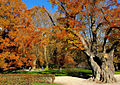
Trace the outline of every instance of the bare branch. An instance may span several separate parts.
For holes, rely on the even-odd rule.
[[[70,15],[67,11],[65,7],[64,7],[62,2],[59,0],[58,0],[60,3],[59,7],[60,5],[65,12],[66,16],[66,17],[70,17],[75,19],[75,15],[76,15],[80,12],[78,12],[74,15]]]
[[[110,23],[105,16],[104,17],[105,21],[109,24]],[[101,10],[102,14],[105,15],[105,14],[101,8]]]
[[[58,0],[60,3],[61,8],[62,7],[65,12],[66,16],[70,15],[69,14],[63,5],[63,3],[59,0]]]
[[[114,42],[114,43],[111,47],[110,49],[106,50],[107,53],[111,52],[120,42],[118,41]]]
[[[96,30],[95,31],[96,33],[99,28],[103,23],[99,23],[97,26]]]
[[[102,51],[105,51],[105,45],[108,37],[107,36],[109,35],[113,28],[116,28],[120,30],[120,27],[110,27],[110,28],[107,32],[104,39],[103,46],[102,45],[103,49]]]
[[[54,27],[55,25],[55,24],[52,17],[51,16],[47,10],[45,10],[45,11],[49,17],[53,25]]]

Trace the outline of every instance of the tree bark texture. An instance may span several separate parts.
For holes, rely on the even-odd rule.
[[[93,75],[92,79],[94,80],[92,81],[107,83],[111,83],[116,82],[116,80],[114,76],[115,68],[114,70],[113,59],[113,55],[110,54],[112,53],[103,53],[99,56],[102,56],[101,60],[100,58],[99,61],[94,59],[94,57],[90,56],[89,55],[90,59],[89,57],[89,63],[90,63]]]

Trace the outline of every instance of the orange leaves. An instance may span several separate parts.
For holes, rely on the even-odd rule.
[[[44,63],[44,59],[41,57],[39,57],[40,64],[43,65]]]
[[[70,47],[70,49],[77,49],[77,47]]]
[[[75,63],[72,57],[68,56],[67,57],[66,55],[64,60],[66,64],[75,64]]]
[[[84,50],[84,48],[82,44],[74,44],[78,47],[73,46],[68,49],[72,49],[71,50],[73,49],[78,50]]]
[[[51,4],[52,2],[53,5],[52,6],[56,5],[54,4],[59,4],[59,1],[55,0],[49,0]]]
[[[5,68],[12,69],[18,68],[24,65],[25,62],[27,66],[28,65],[32,65],[32,61],[36,58],[35,54],[36,53],[31,50],[35,49],[34,46],[37,45],[43,47],[49,43],[49,38],[48,38],[50,34],[51,28],[50,29],[46,28],[34,28],[33,24],[31,22],[32,20],[31,15],[31,11],[34,9],[28,10],[26,10],[26,8],[25,4],[23,4],[21,0],[10,0],[10,5],[5,6],[4,4],[6,3],[7,4],[7,0],[6,1],[6,2],[0,2],[0,4],[3,3],[1,7],[0,8],[0,15],[4,17],[1,17],[0,20],[0,26],[5,29],[7,29],[6,35],[3,29],[2,36],[1,38],[0,36],[0,46],[1,44],[0,50],[1,48],[3,52],[0,55],[5,59],[7,59],[7,63],[3,65],[7,65],[3,67]],[[46,9],[43,7],[39,10],[42,13],[44,13]],[[40,8],[39,7],[35,7],[36,10]],[[41,15],[45,16],[43,14]],[[6,36],[3,36],[4,35]],[[32,52],[34,53],[31,53]]]
[[[0,59],[4,59],[2,60],[5,61],[4,68],[0,67],[5,70],[6,69],[12,69],[19,68],[23,65],[24,65],[21,59],[22,59],[21,57],[28,55],[28,46],[27,48],[28,44],[26,47],[27,42],[28,42],[32,35],[31,34],[33,33],[29,33],[33,31],[33,25],[29,22],[31,22],[31,17],[28,13],[27,15],[28,12],[24,12],[26,11],[26,6],[21,0],[3,0],[1,1],[0,2],[1,6],[0,7],[0,16],[3,16],[0,19],[0,26],[5,29],[3,30],[2,30],[1,34],[2,36],[0,38],[0,46],[1,44],[0,50],[2,50],[2,53],[0,53],[1,58]],[[27,60],[28,62],[28,57],[25,57],[23,60],[27,63],[28,63]],[[10,4],[8,4],[8,1],[9,1]]]
[[[7,62],[6,64],[4,60],[5,56],[4,54],[0,54],[0,59],[1,63],[0,64],[0,68],[6,68],[7,64]]]
[[[3,52],[5,53],[0,54],[1,58],[0,56],[1,63],[4,65],[1,66],[0,64],[0,68],[3,68],[5,70],[11,69],[15,69],[15,67],[9,67],[14,64],[17,66],[18,64],[18,67],[23,65],[22,62],[20,64],[19,60],[20,62],[19,57],[20,56],[17,56],[13,53],[7,52]],[[7,61],[7,62],[6,63],[6,61]]]
[[[0,25],[5,26],[12,26],[16,25],[20,23],[20,21],[19,21],[21,17],[20,15],[26,15],[23,13],[24,12],[22,11],[27,9],[23,6],[25,6],[22,2],[21,0],[15,1],[17,0],[11,0],[9,1],[10,5],[9,5],[7,0],[2,0],[1,2],[1,6],[2,4],[0,11],[3,13],[0,13],[0,15],[2,15],[3,16],[0,21]],[[5,5],[6,4],[8,5]],[[21,20],[22,22],[22,19]],[[10,29],[11,31],[11,28]]]

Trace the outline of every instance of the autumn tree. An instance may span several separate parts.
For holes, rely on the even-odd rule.
[[[57,68],[62,69],[60,68],[73,66],[77,63],[75,63],[73,58],[74,56],[73,55],[75,54],[70,51],[72,50],[68,50],[69,46],[67,43],[63,42],[63,40],[59,39],[57,39],[58,37],[56,39],[54,38],[53,40],[52,38],[48,48],[49,49],[50,63],[51,64],[49,64],[51,68]]]
[[[99,81],[107,83],[108,82],[115,82],[116,80],[114,76],[114,68],[113,61],[114,49],[119,42],[119,38],[118,37],[120,37],[119,33],[120,31],[120,18],[119,20],[120,14],[120,6],[117,0],[83,0],[48,0],[54,5],[58,5],[58,9],[61,14],[64,14],[64,17],[62,17],[58,18],[58,21],[63,25],[59,26],[54,26],[54,30],[59,30],[63,32],[63,30],[65,35],[65,32],[68,37],[67,32],[71,37],[72,38],[66,41],[71,41],[73,42],[69,42],[74,45],[76,49],[81,49],[86,55],[92,70],[93,74],[93,80],[95,81]],[[113,39],[114,43],[111,44],[109,39],[114,36],[119,36],[115,39],[117,40]]]
[[[42,33],[43,35],[41,36],[41,40],[39,44],[38,46],[33,46],[36,47],[32,50],[39,48],[42,48],[41,53],[43,55],[38,57],[42,57],[41,58],[43,57],[44,59],[44,67],[45,65],[48,70],[48,68],[51,55],[50,57],[50,55],[52,51],[51,50],[49,47],[51,46],[51,42],[52,40],[56,41],[54,38],[55,35],[53,35],[53,32],[51,28],[53,24],[54,25],[52,22],[57,23],[57,22],[56,18],[59,17],[59,13],[57,12],[56,11],[53,15],[50,11],[45,10],[47,9],[43,7],[35,7],[37,6],[33,7],[35,8],[29,9],[30,10],[30,14],[32,17],[32,22],[34,26],[36,32],[39,32],[40,30],[41,29],[42,29]],[[35,58],[34,64],[35,62],[36,61],[37,61]],[[40,43],[41,43],[43,44],[41,46]],[[36,38],[36,39],[40,39],[38,38],[40,37]],[[51,20],[52,20],[54,21],[51,22]],[[44,48],[44,51],[42,51],[43,50]],[[41,42],[45,42],[43,43]],[[38,29],[39,28],[39,31]]]
[[[28,43],[31,37],[30,33],[33,31],[33,27],[31,23],[30,24],[31,18],[32,17],[28,15],[29,11],[27,11],[26,6],[21,0],[0,0],[0,27],[3,29],[0,32],[0,59],[2,63],[0,64],[0,68],[3,70],[7,70],[21,68],[24,66],[28,66],[32,65],[31,62],[33,60],[34,56],[33,54],[29,54],[28,51],[31,47],[29,43]]]

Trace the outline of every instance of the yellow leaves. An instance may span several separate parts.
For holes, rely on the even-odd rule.
[[[68,37],[72,39],[74,38],[74,35],[71,33],[70,34],[69,32]]]
[[[43,65],[44,64],[44,60],[43,57],[39,57],[40,64]]]
[[[4,69],[4,71],[7,70],[7,63],[4,63],[6,62],[2,59],[0,59],[1,63],[0,61],[0,68]]]
[[[68,48],[65,48],[66,52]]]
[[[68,40],[69,45],[70,44],[74,43],[74,41],[72,41]]]
[[[76,45],[76,47],[74,46],[69,48],[72,49],[79,49],[83,50],[84,49],[82,43],[80,41],[76,40],[74,41],[69,41],[71,45],[72,44]]]
[[[16,37],[14,40],[16,43],[19,39],[19,37]]]
[[[49,38],[42,38],[40,42],[40,44],[44,47],[46,44],[47,46],[50,40],[49,39]]]
[[[114,56],[116,57],[113,57],[113,61],[116,63],[119,63],[120,61],[119,57],[118,56]]]

